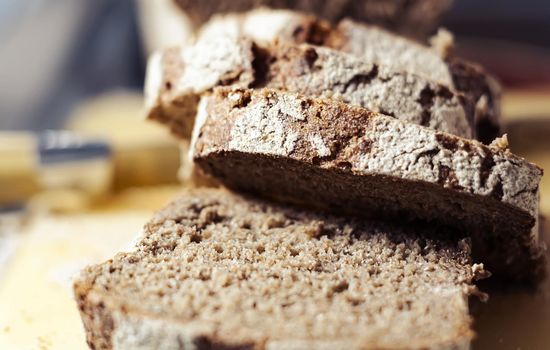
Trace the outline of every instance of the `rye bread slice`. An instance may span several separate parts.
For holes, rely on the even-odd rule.
[[[452,39],[444,45],[449,46],[445,49],[441,50],[421,44],[416,41],[397,35],[379,27],[356,22],[348,19],[340,22],[325,38],[324,45],[361,56],[368,61],[384,62],[390,65],[395,69],[410,71],[451,87],[471,97],[476,103],[476,124],[480,140],[485,143],[490,143],[500,133],[500,108],[501,88],[498,82],[479,65],[469,61],[450,55],[445,54],[453,44]]]
[[[304,44],[281,43],[260,47],[251,40],[244,38],[222,37],[214,38],[205,37],[195,47],[168,50],[152,58],[148,67],[147,94],[148,117],[168,125],[177,136],[188,139],[195,115],[198,96],[217,86],[252,87],[268,87],[316,96],[329,96],[351,104],[368,108],[404,120],[468,138],[475,137],[473,101],[441,85],[407,72],[390,70],[383,64],[373,62],[333,49]]]
[[[119,254],[105,263],[86,268],[75,282],[74,289],[90,348],[97,349],[401,349],[467,349],[473,334],[468,308],[468,296],[478,293],[472,281],[485,275],[482,265],[471,265],[469,241],[451,232],[437,232],[433,229],[321,215],[279,206],[229,193],[223,190],[196,190],[188,192],[156,214],[146,226],[144,234],[133,252]]]
[[[488,269],[502,279],[538,280],[543,272],[543,250],[537,227],[540,182],[542,169],[511,153],[505,144],[486,146],[479,142],[460,138],[333,100],[314,99],[291,93],[272,90],[235,90],[220,88],[202,101],[195,132],[194,162],[205,172],[232,189],[255,193],[278,201],[355,215],[429,221],[438,224],[462,228],[473,237],[475,257],[487,263]]]
[[[452,5],[452,0],[333,0],[329,1],[323,0],[236,0],[230,1],[208,0],[195,1],[189,0],[176,0],[181,7],[196,26],[200,25],[209,20],[214,14],[225,13],[242,13],[261,6],[277,9],[285,9],[301,11],[314,14],[332,22],[348,17],[382,26],[409,36],[424,38],[432,32],[439,24],[440,16]]]
[[[446,30],[441,31],[431,40],[438,45],[428,46],[416,41],[393,33],[377,26],[359,23],[349,19],[345,19],[335,26],[314,16],[299,12],[292,11],[263,9],[236,15],[215,16],[204,27],[200,35],[214,37],[222,35],[247,36],[260,43],[266,43],[276,40],[297,43],[308,43],[318,45],[324,45],[363,57],[368,62],[382,62],[388,69],[396,71],[406,71],[419,75],[463,93],[474,101],[476,131],[479,140],[487,144],[499,135],[500,127],[500,110],[501,88],[498,82],[479,65],[452,55],[453,39]],[[263,24],[269,22],[269,26]]]
[[[194,45],[182,49],[173,48],[157,52],[150,57],[148,62],[144,89],[146,118],[168,125],[175,134],[189,137],[193,126],[197,105],[201,95],[216,86],[250,87],[255,79],[254,69],[252,64],[254,57],[251,47],[252,43],[248,45],[236,45],[233,38],[223,36],[216,38],[201,40]]]

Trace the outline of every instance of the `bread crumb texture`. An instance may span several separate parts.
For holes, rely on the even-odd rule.
[[[460,348],[468,345],[472,335],[466,297],[476,290],[471,284],[476,275],[483,274],[483,267],[471,268],[469,242],[425,229],[331,217],[271,205],[261,201],[241,197],[222,190],[204,189],[187,192],[159,213],[146,225],[144,235],[133,253],[120,253],[108,262],[85,269],[75,283],[75,293],[86,329],[89,344],[96,349],[124,348],[133,349],[166,348],[280,349],[421,348]]]

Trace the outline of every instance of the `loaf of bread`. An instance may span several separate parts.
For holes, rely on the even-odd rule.
[[[471,264],[469,241],[454,233],[430,228],[326,216],[278,206],[232,194],[223,190],[196,190],[187,192],[156,215],[145,227],[143,236],[133,252],[119,254],[105,263],[86,268],[75,282],[74,291],[84,324],[89,345],[93,349],[416,349],[467,349],[473,335],[468,307],[468,295],[479,293],[472,284],[475,279],[486,276],[482,266]]]
[[[500,86],[482,67],[452,56],[452,36],[442,30],[430,46],[388,31],[377,25],[424,39],[451,0],[271,0],[201,1],[175,0],[196,25],[205,21],[215,12],[222,12],[203,27],[194,45],[154,53],[148,64],[145,91],[147,117],[168,126],[190,152],[179,174],[189,184],[221,184],[228,188],[189,189],[149,220],[133,252],[120,253],[106,262],[85,268],[74,282],[74,292],[91,349],[469,349],[473,334],[468,297],[487,298],[473,283],[490,275],[485,266],[501,281],[536,283],[544,276],[545,247],[539,237],[539,186],[543,170],[509,151],[506,136],[499,138]],[[260,6],[309,11],[312,15],[286,10],[249,9]],[[371,25],[341,18],[346,16],[368,21]]]
[[[542,248],[537,227],[541,169],[510,152],[504,142],[488,146],[476,141],[465,139],[355,107],[334,100],[316,99],[276,90],[235,90],[220,87],[213,95],[204,98],[199,114],[194,145],[194,161],[201,169],[232,189],[255,193],[272,199],[330,211],[364,216],[423,220],[464,229],[473,237],[475,257],[487,263],[488,269],[498,277],[522,280],[538,279],[542,271]]]
[[[313,96],[329,96],[350,104],[364,107],[407,121],[468,138],[476,137],[474,125],[474,105],[471,99],[446,87],[414,74],[388,69],[387,65],[328,48],[304,44],[279,43],[261,47],[248,39],[221,36],[200,41],[193,47],[180,50],[170,49],[152,58],[147,71],[155,76],[147,79],[148,117],[168,125],[176,135],[188,139],[195,115],[199,95],[209,91],[216,86],[249,87],[266,87],[307,94]]]

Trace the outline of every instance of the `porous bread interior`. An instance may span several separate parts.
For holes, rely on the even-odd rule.
[[[196,190],[186,194],[157,214],[147,226],[135,252],[119,254],[106,263],[87,268],[76,283],[75,291],[88,334],[88,341],[98,348],[111,348],[114,339],[128,342],[146,333],[149,344],[187,343],[260,348],[277,348],[277,344],[333,345],[337,348],[424,348],[463,346],[472,338],[467,300],[474,274],[469,257],[469,245],[467,241],[431,229],[332,217],[272,205],[256,200],[246,199],[222,190]],[[167,320],[162,332],[150,331],[157,320]]]

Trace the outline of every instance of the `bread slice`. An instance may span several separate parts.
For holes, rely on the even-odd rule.
[[[360,106],[378,112],[406,121],[469,138],[475,137],[473,103],[464,96],[449,89],[443,85],[436,84],[420,76],[402,71],[390,70],[385,64],[375,62],[327,48],[308,45],[280,44],[262,52],[267,56],[268,63],[260,68],[267,72],[265,81],[257,81],[257,85],[315,96],[328,96],[356,106]],[[257,60],[257,67],[263,61]]]
[[[253,41],[243,38],[219,37],[214,39],[205,38],[192,48],[165,51],[160,58],[154,57],[149,65],[149,72],[157,71],[160,79],[152,85],[148,78],[149,118],[170,125],[173,132],[182,138],[188,138],[195,114],[198,96],[216,86],[229,85],[239,87],[266,87],[303,93],[314,96],[330,96],[351,104],[369,108],[403,120],[427,126],[468,138],[475,137],[474,120],[474,106],[471,100],[445,87],[413,74],[388,70],[385,65],[366,60],[332,49],[305,44],[279,43],[260,48]]]
[[[479,65],[454,56],[445,54],[453,44],[452,39],[443,45],[448,47],[441,50],[426,46],[378,27],[359,23],[348,19],[340,22],[325,38],[324,45],[361,56],[368,61],[383,62],[391,65],[393,69],[410,71],[451,87],[471,97],[476,103],[476,123],[480,140],[489,144],[498,134],[500,130],[500,108],[501,88],[495,78],[490,75]]]
[[[541,272],[542,249],[536,224],[538,219],[539,187],[542,169],[513,154],[502,144],[487,146],[473,140],[467,140],[336,101],[310,98],[291,93],[272,90],[235,90],[219,88],[212,96],[204,97],[195,131],[194,162],[205,172],[231,188],[254,193],[280,201],[361,216],[424,220],[462,228],[473,236],[475,257],[487,262],[488,269],[500,277],[522,280],[539,279]]]
[[[478,293],[472,282],[485,274],[482,266],[471,264],[469,241],[449,232],[436,232],[432,229],[326,216],[278,206],[232,194],[223,190],[195,190],[187,192],[160,212],[146,225],[143,237],[133,252],[119,254],[105,263],[85,268],[74,284],[75,296],[81,313],[90,347],[96,349],[387,349],[467,349],[473,334],[468,309],[468,295]]]
[[[500,134],[500,108],[501,88],[498,82],[479,65],[451,55],[454,44],[452,35],[442,29],[431,41],[435,44],[430,47],[414,40],[398,35],[377,26],[364,24],[348,19],[343,20],[335,26],[314,16],[294,11],[260,9],[237,15],[215,16],[206,24],[201,32],[200,37],[217,37],[221,35],[247,36],[262,44],[277,40],[296,43],[308,43],[318,45],[324,45],[363,57],[368,63],[382,62],[385,67],[391,71],[407,71],[459,91],[471,98],[475,106],[475,122],[478,139],[487,144]],[[261,25],[269,22],[269,26]]]
[[[255,80],[253,64],[254,56],[250,45],[236,45],[233,38],[223,36],[218,38],[202,40],[192,46],[182,49],[174,48],[161,52],[156,52],[149,58],[145,82],[145,106],[147,118],[167,124],[174,133],[189,136],[192,130],[197,105],[200,95],[216,86],[230,85],[237,87],[249,87]]]
[[[210,19],[212,15],[220,13],[242,13],[261,6],[277,9],[285,9],[301,11],[315,14],[330,21],[335,22],[347,16],[358,20],[380,25],[408,36],[424,38],[438,26],[441,15],[451,6],[453,0],[333,0],[329,1],[321,0],[235,0],[231,1],[203,0],[199,2],[190,0],[175,0],[190,18],[191,22],[198,26]]]

